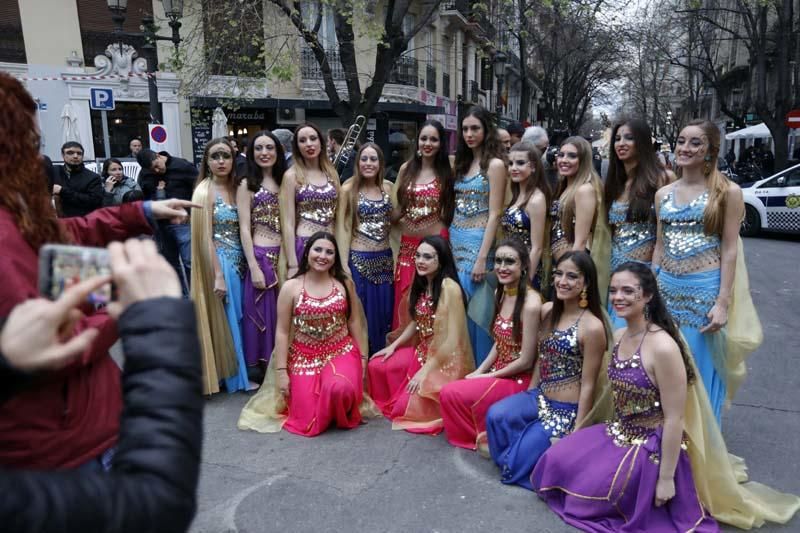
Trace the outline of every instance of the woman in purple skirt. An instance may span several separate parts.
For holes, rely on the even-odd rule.
[[[612,277],[609,298],[618,317],[626,321],[628,327],[618,330],[608,370],[614,413],[611,421],[574,432],[546,451],[539,460],[531,477],[532,486],[542,499],[567,523],[582,530],[594,532],[687,531],[708,532],[720,529],[699,498],[694,482],[684,429],[684,412],[687,400],[687,387],[695,381],[690,355],[680,339],[678,329],[667,311],[650,268],[639,263],[629,262],[618,267]]]
[[[278,290],[278,266],[281,259],[281,225],[279,203],[279,192],[285,168],[284,152],[280,142],[270,131],[261,131],[254,136],[247,151],[247,177],[240,183],[237,193],[237,203],[240,220],[240,233],[243,250],[248,266],[244,282],[243,315],[243,337],[245,357],[249,376],[252,381],[260,383],[274,346],[275,332],[277,320],[276,309]]]
[[[288,271],[287,278],[292,278],[297,272],[298,260],[302,257],[306,241],[310,236],[319,231],[334,232],[337,202],[340,185],[338,174],[332,164],[328,159],[325,138],[317,124],[306,123],[299,125],[292,140],[294,164],[287,170],[281,185],[282,232]]]

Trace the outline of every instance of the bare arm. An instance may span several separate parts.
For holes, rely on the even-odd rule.
[[[526,208],[530,221],[530,228],[531,246],[529,258],[530,260],[530,278],[532,279],[541,260],[543,249],[547,210],[546,200],[544,194],[537,190],[531,197],[528,202]]]
[[[288,369],[287,366],[288,360],[289,338],[290,328],[292,317],[292,311],[295,297],[298,291],[300,282],[297,280],[288,280],[280,290],[277,303],[277,320],[275,338],[274,352],[273,356],[275,360],[276,383],[281,391],[288,395],[289,385]]]
[[[251,273],[251,277],[255,278],[254,274],[257,270],[260,274],[261,271],[254,254],[252,233],[251,218],[252,200],[253,196],[247,186],[247,180],[243,180],[237,189],[236,198],[236,202],[239,219],[239,226],[240,238],[244,255]],[[262,289],[264,282],[262,273],[261,281]],[[254,279],[254,285],[257,284]]]
[[[406,344],[413,338],[416,332],[416,322],[412,320],[407,325],[401,334],[390,344],[383,349],[377,352],[373,355],[374,357],[381,356],[385,358],[391,357],[393,355],[397,348]]]
[[[466,376],[466,378],[485,377],[495,376],[493,373],[489,373],[489,370],[495,362],[497,356],[496,343],[491,346],[492,347],[484,360],[481,364],[477,369]]]
[[[709,323],[699,330],[703,332],[709,331],[714,332],[722,328],[727,323],[731,292],[735,276],[739,231],[744,211],[744,206],[742,192],[738,185],[731,183],[727,192],[727,199],[724,224],[721,241],[720,289],[714,305],[708,314]]]
[[[660,218],[660,211],[659,206],[669,191],[669,189],[673,185],[668,185],[658,190],[654,198],[657,225],[656,232],[656,241],[652,258],[651,265],[652,269],[656,271],[660,268],[660,264],[663,257],[664,249],[664,245],[662,233],[662,222]]]
[[[350,210],[350,203],[351,195],[358,193],[352,190],[353,179],[341,186],[338,198],[338,205],[336,211],[336,225],[335,234],[337,241],[341,264],[348,276],[352,275],[349,268],[349,257],[352,234],[353,229],[352,224],[352,216]]]
[[[528,388],[528,391],[539,386],[540,382],[540,360],[537,353],[536,359],[534,363],[532,374],[532,378]],[[540,314],[539,327],[540,329],[547,319],[552,308],[552,302],[543,303],[540,308],[541,309]],[[537,333],[537,338],[533,339],[535,343],[538,338],[538,331]]]
[[[291,167],[284,175],[281,185],[280,193],[281,199],[281,226],[284,244],[284,252],[287,258],[287,266],[291,277],[297,269],[298,265],[298,259],[296,255],[295,245],[296,223],[295,195],[297,183],[294,170]]]
[[[392,225],[398,222],[405,216],[405,213],[401,211],[398,200],[399,192],[398,186],[406,171],[407,163],[403,163],[400,168],[395,182],[390,189],[390,194],[393,203],[392,207],[391,218]]]
[[[505,164],[499,159],[492,159],[489,165],[488,173],[489,183],[489,210],[488,217],[481,244],[473,270],[473,278],[477,276],[482,280],[485,274],[486,262],[489,252],[494,243],[499,222],[502,213],[506,187],[507,170]]]
[[[602,321],[592,315],[588,320],[583,320],[579,327],[579,341],[582,345],[583,359],[580,390],[576,420],[576,424],[580,424],[585,416],[590,412],[593,406],[595,386],[607,345],[605,329]]]
[[[591,184],[586,183],[580,186],[577,190],[575,196],[575,215],[573,251],[585,251],[587,247],[597,206],[597,200],[595,190]]]

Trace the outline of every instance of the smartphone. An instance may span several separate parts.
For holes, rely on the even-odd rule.
[[[64,290],[82,281],[95,276],[111,275],[110,260],[109,255],[106,249],[100,248],[55,244],[46,244],[41,247],[39,255],[39,289],[41,294],[52,300],[57,299]],[[88,301],[93,304],[108,304],[112,298],[112,286],[109,282],[89,294]]]

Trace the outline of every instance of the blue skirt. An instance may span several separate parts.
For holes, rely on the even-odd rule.
[[[471,277],[472,271],[475,265],[476,257],[482,242],[485,228],[478,228],[466,229],[453,226],[450,229],[450,241],[456,264],[459,281],[468,298],[471,299],[476,291],[486,281],[479,283],[474,283]],[[494,343],[488,331],[484,329],[468,317],[467,322],[467,327],[476,363],[478,367],[486,358]],[[489,271],[492,260],[487,258],[487,272]]]
[[[658,276],[659,289],[668,309],[678,324],[692,354],[699,373],[705,387],[718,424],[721,420],[721,413],[726,397],[726,388],[723,371],[725,356],[725,345],[722,332],[710,333],[702,333],[698,330],[708,323],[707,313],[711,310],[719,293],[720,285],[720,269],[702,272],[677,275],[661,270]]]
[[[511,396],[493,404],[487,412],[486,427],[490,454],[493,460],[501,470],[501,481],[506,484],[515,484],[533,491],[530,476],[539,458],[551,445],[551,438],[564,436],[572,431],[577,413],[577,403],[556,402],[545,397],[537,387]],[[546,405],[547,413],[539,411],[542,405]]]
[[[249,384],[244,354],[242,330],[243,322],[243,281],[234,263],[224,253],[217,253],[225,282],[227,293],[224,303],[225,312],[234,346],[238,368],[237,374],[223,380],[229,393],[241,390],[248,390]]]
[[[349,266],[358,296],[364,308],[367,321],[370,355],[385,347],[387,335],[391,330],[394,296],[393,283],[393,260],[391,248],[383,251],[373,252],[351,250],[349,257]]]

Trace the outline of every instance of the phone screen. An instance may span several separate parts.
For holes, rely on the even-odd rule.
[[[107,249],[77,246],[45,244],[40,251],[39,287],[42,294],[53,300],[57,299],[64,290],[82,281],[96,276],[109,275],[111,271],[109,257]],[[106,304],[112,300],[112,288],[109,282],[89,294],[88,301],[93,304]]]

